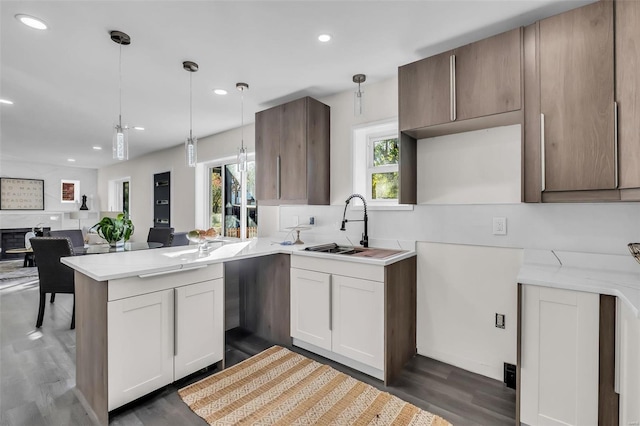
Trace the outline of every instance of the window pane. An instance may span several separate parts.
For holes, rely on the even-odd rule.
[[[210,204],[211,208],[210,217],[210,227],[214,228],[220,236],[222,231],[223,209],[223,194],[222,167],[215,167],[211,169],[210,184],[211,189],[210,194]]]
[[[225,181],[224,195],[225,205],[224,235],[230,237],[239,237],[240,219],[241,190],[240,179],[240,173],[238,172],[236,163],[224,167],[225,173],[224,177]]]
[[[373,142],[373,166],[375,167],[383,165],[394,164],[398,164],[399,153],[398,146],[398,142],[397,138],[392,138],[390,139],[385,139],[377,140]]]
[[[398,199],[398,172],[390,172],[388,173],[374,173],[371,175],[372,183],[372,199]]]

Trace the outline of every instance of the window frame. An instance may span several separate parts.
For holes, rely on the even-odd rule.
[[[398,118],[394,117],[389,119],[366,123],[352,127],[352,163],[353,167],[352,186],[353,193],[361,193],[367,200],[367,206],[369,210],[413,210],[413,205],[399,204],[398,199],[373,199],[371,177],[373,170],[377,173],[389,171],[399,171],[400,157],[397,164],[373,167],[373,142],[377,140],[397,138],[400,144],[398,124]],[[356,209],[363,209],[362,201],[356,198],[349,204]]]

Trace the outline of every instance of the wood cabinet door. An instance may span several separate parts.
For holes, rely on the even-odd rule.
[[[314,345],[327,350],[331,350],[332,334],[330,320],[331,274],[295,268],[291,268],[290,273],[291,294],[290,301],[291,337]]]
[[[332,275],[332,351],[373,367],[380,370],[384,370],[384,283],[336,275]]]
[[[302,98],[282,105],[282,127],[280,143],[280,200],[299,200],[304,201],[307,197],[307,98]]]
[[[414,129],[451,122],[451,99],[450,62],[451,52],[446,52],[415,62],[399,67],[398,72],[399,108],[399,125],[401,131]]]
[[[519,27],[510,31],[466,45],[455,50],[456,119],[463,120],[507,112],[521,109],[521,91],[522,73],[521,69],[522,31]]]
[[[277,195],[278,173],[277,166],[278,158],[280,154],[280,144],[282,121],[282,109],[280,106],[256,113],[255,132],[256,170],[256,196],[257,200],[277,200]]]
[[[108,326],[108,411],[112,410],[164,386],[173,382],[174,338],[174,290],[172,289],[107,302]]]
[[[522,292],[521,383],[520,421],[529,425],[598,425],[599,353],[599,294],[588,293],[525,285]]]
[[[224,351],[224,296],[223,292],[224,286],[223,279],[217,279],[175,288],[175,354],[174,365],[175,381],[223,359]]]
[[[615,168],[614,126],[613,19],[613,2],[599,1],[540,21],[539,50],[541,111],[544,116],[542,134],[545,166],[543,170],[547,191],[563,191],[613,189],[616,185]]]
[[[619,183],[619,188],[640,188],[640,52],[640,1],[616,1],[616,7],[616,99],[618,103]]]

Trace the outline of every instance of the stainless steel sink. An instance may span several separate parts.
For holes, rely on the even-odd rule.
[[[358,248],[350,246],[340,246],[335,243],[329,243],[331,244],[326,244],[308,247],[304,249],[306,251],[335,254],[350,255],[363,252],[367,249],[363,248]]]

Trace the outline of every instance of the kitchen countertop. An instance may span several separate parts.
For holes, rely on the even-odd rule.
[[[631,255],[627,256],[542,250],[525,250],[524,261],[517,278],[518,283],[603,294],[616,296],[629,305],[636,317],[640,318],[640,266]]]
[[[257,238],[244,241],[232,239],[227,239],[210,243],[210,250],[205,253],[199,253],[198,246],[194,245],[162,248],[140,251],[109,253],[94,255],[66,257],[61,259],[62,263],[91,278],[98,281],[104,281],[128,277],[193,268],[198,266],[280,253],[315,257],[340,261],[371,264],[385,266],[416,255],[415,242],[409,243],[403,242],[401,247],[403,251],[391,256],[379,259],[375,258],[359,257],[304,251],[305,247],[316,245],[317,243],[298,245],[282,245],[270,238]],[[389,248],[390,244],[385,245],[381,240],[374,247]],[[394,242],[399,246],[401,242]]]

